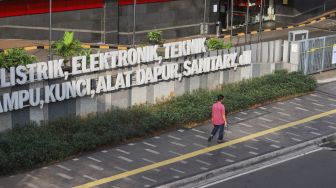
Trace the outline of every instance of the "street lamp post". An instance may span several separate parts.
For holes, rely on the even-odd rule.
[[[264,6],[263,4],[264,0],[261,0],[260,10],[259,21],[259,27],[258,38],[258,42],[260,42],[261,38],[262,26],[263,28],[262,24],[263,26],[263,6]]]
[[[245,20],[246,18],[245,23],[246,26],[245,31],[245,43],[247,43],[247,35],[248,31],[249,17],[249,11],[250,1],[248,0],[247,1],[246,15]]]
[[[233,4],[233,0],[231,0],[231,22],[230,20],[231,27],[230,25],[231,34],[230,32],[231,36],[230,39],[232,39],[233,31],[233,6],[234,8]]]
[[[134,48],[135,44],[135,37],[136,23],[136,14],[135,16],[136,12],[136,5],[137,1],[135,0],[133,2],[133,43],[132,43]]]
[[[52,36],[52,0],[49,0],[49,52],[48,59],[51,60],[53,59],[52,56],[51,44]]]
[[[203,19],[203,23],[202,34],[205,35],[206,33],[206,21],[207,7],[207,0],[204,0],[204,8]]]

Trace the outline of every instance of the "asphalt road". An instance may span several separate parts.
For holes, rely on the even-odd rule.
[[[335,176],[336,170],[336,151],[321,150],[280,164],[266,168],[265,169],[248,174],[223,182],[208,187],[211,188],[279,188],[332,188],[336,187],[336,180]]]

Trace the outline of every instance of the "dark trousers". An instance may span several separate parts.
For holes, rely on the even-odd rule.
[[[215,135],[219,129],[218,138],[218,140],[223,140],[224,132],[224,124],[220,125],[214,125],[214,127],[211,133],[212,136],[216,136]]]

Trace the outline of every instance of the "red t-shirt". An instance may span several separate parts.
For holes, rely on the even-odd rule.
[[[213,125],[222,125],[224,124],[224,120],[223,117],[225,114],[225,109],[224,105],[220,102],[215,102],[217,103],[213,104],[212,109],[212,121]]]

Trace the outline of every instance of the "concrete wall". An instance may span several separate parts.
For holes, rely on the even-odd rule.
[[[134,87],[130,89],[97,95],[93,98],[87,97],[73,99],[45,105],[43,109],[36,107],[28,107],[21,110],[0,114],[0,131],[13,128],[18,126],[22,126],[31,121],[41,122],[40,121],[54,120],[61,117],[74,116],[80,116],[84,117],[90,114],[101,113],[115,107],[119,107],[124,108],[132,105],[144,103],[154,103],[158,100],[174,95],[178,96],[191,91],[199,89],[213,89],[222,84],[237,82],[243,79],[247,79],[272,73],[274,70],[284,68],[290,70],[295,70],[292,65],[298,65],[285,62],[282,62],[282,45],[283,41],[279,40],[264,43],[241,46],[227,50],[212,51],[202,55],[194,55],[188,58],[199,58],[203,56],[214,56],[218,54],[224,54],[236,52],[240,52],[251,49],[252,53],[252,64],[247,66],[240,67],[235,70],[231,69],[222,71],[213,72],[201,75],[183,78],[182,81],[174,80],[138,87]],[[3,93],[23,89],[42,87],[46,85],[65,81],[63,80],[52,80],[35,83],[17,87],[0,89],[0,99]],[[77,79],[89,77],[96,78],[101,75],[111,74],[111,70],[98,73],[85,75],[71,78],[72,79]],[[174,62],[184,63],[185,58],[172,59],[169,63]]]

